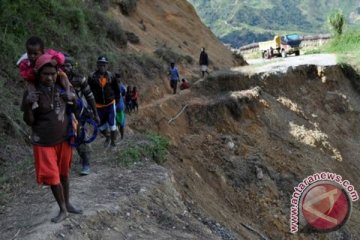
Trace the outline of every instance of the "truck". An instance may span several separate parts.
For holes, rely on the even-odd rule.
[[[259,49],[261,53],[263,58],[270,58],[274,56],[277,56],[285,58],[287,55],[291,54],[295,54],[296,56],[300,55],[300,48],[301,50],[300,44],[302,40],[302,38],[297,34],[290,34],[282,36],[276,35],[273,40],[269,41],[261,42],[259,42]]]

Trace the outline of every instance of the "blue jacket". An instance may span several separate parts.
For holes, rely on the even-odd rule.
[[[179,80],[180,76],[179,78],[179,74],[178,71],[176,67],[172,68],[170,67],[169,73],[170,75],[170,79],[174,81],[177,80],[175,81]]]

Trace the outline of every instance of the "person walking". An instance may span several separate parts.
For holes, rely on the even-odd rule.
[[[119,73],[115,74],[115,77],[120,90],[120,97],[119,101],[116,106],[116,121],[120,134],[121,139],[125,138],[124,137],[124,131],[126,123],[126,116],[125,112],[126,108],[125,100],[124,99],[127,93],[127,91],[125,85],[121,82],[121,78]]]
[[[106,56],[99,56],[97,60],[97,70],[89,76],[88,81],[90,88],[94,95],[96,104],[97,111],[100,119],[100,123],[99,128],[100,132],[104,135],[106,139],[103,146],[107,147],[110,142],[110,146],[115,147],[116,135],[117,130],[116,121],[116,105],[120,98],[120,92],[115,76],[113,76],[111,72],[108,71],[108,64],[109,62]]]
[[[23,119],[32,129],[32,133],[31,138],[33,146],[33,153],[35,160],[35,168],[37,183],[40,184],[49,185],[60,209],[59,214],[50,220],[56,224],[67,218],[69,213],[81,214],[82,211],[74,207],[69,200],[69,171],[72,159],[72,149],[67,140],[68,127],[70,123],[67,113],[67,102],[72,101],[74,107],[75,95],[63,90],[62,87],[56,80],[58,76],[58,67],[53,62],[53,55],[44,53],[37,58],[35,65],[35,91],[25,91],[22,102]],[[38,107],[33,110],[32,105],[37,101]]]
[[[170,86],[173,90],[173,94],[176,94],[177,88],[177,84],[180,78],[178,71],[179,70],[175,67],[175,63],[173,62],[171,62],[170,65],[169,74],[168,74],[170,77]]]
[[[201,69],[202,77],[206,76],[205,75],[205,73],[209,74],[208,69],[209,62],[208,55],[205,50],[205,48],[202,48],[200,55],[199,61],[200,69]]]
[[[132,95],[131,99],[133,106],[133,111],[136,112],[134,111],[138,112],[138,106],[139,108],[138,104],[139,94],[137,90],[137,88],[138,87],[134,86],[132,91]]]
[[[85,77],[78,74],[74,71],[74,60],[69,56],[65,56],[65,62],[63,66],[63,70],[66,74],[75,91],[76,94],[83,108],[79,114],[79,122],[81,127],[84,126],[87,118],[93,118],[98,125],[100,123],[100,119],[97,112],[95,100],[94,96],[91,90]],[[83,143],[79,143],[81,144],[75,147],[81,159],[82,168],[80,171],[80,175],[88,175],[90,172],[90,149],[88,144]]]

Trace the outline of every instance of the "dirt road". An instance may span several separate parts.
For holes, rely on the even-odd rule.
[[[312,55],[293,56],[289,56],[286,58],[258,59],[250,59],[246,61],[251,65],[243,67],[237,67],[232,70],[236,70],[234,71],[261,73],[262,72],[286,72],[289,67],[293,67],[301,65],[309,65],[328,66],[336,64],[336,54],[314,54]]]

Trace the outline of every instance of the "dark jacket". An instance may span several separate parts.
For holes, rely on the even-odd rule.
[[[89,117],[93,118],[93,113],[94,115],[96,110],[95,103],[95,99],[87,80],[86,77],[80,75],[75,73],[71,73],[73,74],[68,74],[68,76],[69,80],[72,85],[79,100],[81,100],[83,109],[78,108],[79,112],[78,115],[81,116]]]
[[[80,75],[76,74],[71,74],[73,75],[68,75],[69,80],[76,92],[77,96],[81,98],[84,97],[88,103],[89,103],[94,100],[95,100],[94,96],[91,90],[87,80],[86,78]]]
[[[90,88],[94,95],[97,104],[106,105],[110,103],[114,100],[118,101],[120,97],[120,91],[116,80],[111,73],[107,71],[104,76],[98,71],[92,73],[89,78],[88,81]],[[100,81],[101,78],[105,78],[106,82],[104,86],[101,85]]]
[[[36,87],[39,93],[38,108],[31,110],[31,105],[24,103],[28,93],[26,92],[24,93],[22,105],[22,111],[24,111],[24,119],[27,124],[32,127],[32,134],[31,138],[33,144],[45,146],[51,146],[56,144],[61,143],[67,139],[68,123],[68,117],[66,111],[66,104],[60,95],[62,90],[60,86],[56,85],[54,88],[50,88],[40,85]],[[33,116],[29,116],[30,113]]]
[[[204,65],[208,66],[208,56],[206,52],[202,51],[200,55],[199,61],[199,65]]]

